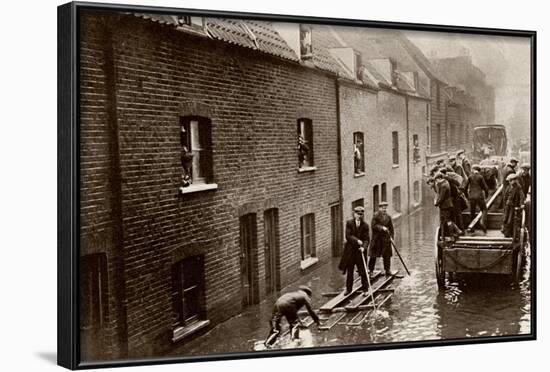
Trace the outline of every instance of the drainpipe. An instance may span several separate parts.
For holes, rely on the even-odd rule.
[[[405,96],[406,116],[406,148],[407,154],[406,158],[407,162],[407,168],[406,166],[407,172],[407,214],[409,214],[410,210],[410,147],[409,120],[409,98],[406,94]]]
[[[343,195],[343,181],[342,177],[343,173],[342,168],[342,157],[341,134],[341,127],[340,98],[340,85],[337,76],[335,79],[336,109],[336,116],[337,138],[337,145],[338,167],[339,198],[339,203],[340,205],[339,210],[340,226],[343,232],[345,228],[344,224],[343,211],[343,204],[344,200]],[[338,247],[338,252],[341,253],[340,249],[343,247]],[[340,234],[340,238],[343,238],[342,234]]]

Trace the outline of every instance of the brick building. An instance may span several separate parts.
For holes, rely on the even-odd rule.
[[[308,50],[292,49],[269,24],[188,17],[146,16],[83,11],[81,18],[81,244],[82,360],[156,356],[195,330],[220,322],[298,278],[311,267],[328,260],[339,220],[339,182],[335,76],[327,59],[308,60]],[[308,34],[297,27],[284,36],[299,42]],[[299,136],[307,151],[298,150]]]

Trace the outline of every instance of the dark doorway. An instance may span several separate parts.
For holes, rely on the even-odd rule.
[[[265,211],[264,214],[264,252],[265,258],[266,292],[268,295],[275,291],[280,290],[280,271],[278,235],[278,209],[273,208]]]
[[[341,256],[342,252],[342,246],[343,242],[342,235],[342,227],[341,212],[340,205],[336,204],[331,206],[331,239],[332,253],[333,257]]]
[[[241,259],[240,263],[241,267],[242,299],[243,306],[258,303],[257,266],[256,268],[257,256],[257,240],[256,217],[256,213],[251,213],[240,217],[240,237]]]

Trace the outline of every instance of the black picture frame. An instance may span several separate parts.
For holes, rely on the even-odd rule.
[[[58,201],[58,364],[69,369],[86,369],[90,368],[131,366],[253,358],[390,349],[535,340],[537,336],[536,292],[537,284],[537,259],[536,249],[532,250],[531,262],[532,266],[531,277],[531,330],[530,334],[431,341],[393,342],[388,344],[350,345],[301,349],[212,354],[197,356],[165,357],[95,362],[81,362],[79,352],[79,254],[80,202],[79,198],[80,180],[80,149],[79,102],[80,90],[79,79],[80,63],[79,22],[81,11],[95,10],[176,14],[258,20],[274,20],[293,23],[297,22],[406,30],[444,32],[467,34],[520,37],[529,39],[531,44],[531,129],[532,199],[536,202],[536,182],[537,178],[536,159],[536,31],[467,27],[444,25],[408,23],[268,14],[160,7],[78,2],[71,2],[58,7]],[[536,203],[534,201],[531,212],[532,225],[536,226]],[[537,235],[535,227],[530,236],[532,246],[536,247]]]

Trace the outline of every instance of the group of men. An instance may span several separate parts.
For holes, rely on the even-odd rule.
[[[459,151],[456,156],[449,157],[447,165],[442,159],[431,169],[428,184],[432,187],[436,194],[434,205],[440,208],[441,239],[454,238],[464,234],[464,227],[462,213],[469,205],[471,221],[475,218],[477,211],[481,211],[480,227],[486,234],[487,228],[487,206],[485,201],[493,187],[490,182],[494,177],[492,172],[486,172],[482,175],[482,166],[477,164],[472,166],[465,156],[464,151]],[[522,164],[521,170],[517,171],[518,160],[512,157],[509,162],[502,170],[503,189],[502,206],[504,210],[504,219],[502,231],[506,237],[511,237],[513,233],[514,219],[514,212],[524,206],[526,196],[530,191],[530,164]],[[491,176],[491,180],[485,178],[486,173]]]

